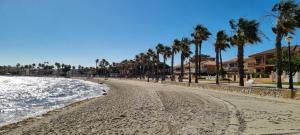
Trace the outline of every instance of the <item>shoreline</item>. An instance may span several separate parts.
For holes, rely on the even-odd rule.
[[[21,119],[11,123],[5,124],[1,126],[0,127],[0,134],[2,133],[9,132],[5,130],[12,130],[19,127],[29,125],[27,124],[32,124],[32,123],[40,120],[43,118],[47,118],[51,116],[55,115],[63,111],[65,111],[72,108],[83,104],[101,97],[105,96],[110,91],[104,90],[105,92],[100,95],[94,96],[96,97],[87,98],[82,100],[76,101],[65,106],[53,109],[51,109],[40,114],[34,116],[30,116],[22,118]],[[103,82],[99,82],[92,79],[76,78],[68,78],[71,79],[77,79],[87,81],[94,83],[100,84],[104,84]],[[107,85],[106,83],[105,85]]]
[[[8,135],[29,134],[126,134],[300,134],[300,111],[300,104],[299,100],[295,100],[280,98],[264,97],[231,92],[210,90],[201,88],[181,86],[161,83],[151,83],[135,80],[122,80],[114,79],[104,80],[99,78],[91,79],[86,79],[82,79],[95,82],[99,80],[110,88],[107,96],[102,96],[76,102],[66,107],[47,112],[44,117],[37,117],[20,122],[15,125],[8,126],[6,131],[0,131],[0,134]]]
[[[33,122],[35,122],[41,119],[42,118],[46,118],[52,115],[55,115],[61,112],[69,109],[76,106],[81,105],[85,103],[95,99],[95,98],[99,98],[100,96],[99,97],[95,97],[86,99],[72,103],[63,107],[54,109],[52,110],[46,111],[46,112],[39,115],[34,116],[26,118],[23,119],[17,122],[12,123],[8,124],[6,124],[0,127],[0,133],[4,133],[6,129],[12,130],[16,128],[21,126],[25,126],[32,123]]]

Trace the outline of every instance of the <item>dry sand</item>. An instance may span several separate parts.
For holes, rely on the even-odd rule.
[[[300,101],[285,99],[280,99],[265,97],[247,96],[236,93],[231,93],[178,86],[155,83],[150,83],[139,81],[110,79],[106,82],[111,89],[106,96],[101,97],[86,101],[82,103],[65,108],[55,113],[41,117],[16,128],[0,131],[0,134],[7,134],[14,135],[23,134],[27,135],[42,134],[59,134],[63,135],[70,134],[172,134],[203,134],[207,135],[224,134],[232,135],[237,134],[300,134]]]

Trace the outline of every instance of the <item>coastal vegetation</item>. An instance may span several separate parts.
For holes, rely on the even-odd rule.
[[[36,64],[35,63],[31,64],[22,65],[19,63],[16,64],[16,66],[9,66],[11,65],[5,66],[0,66],[0,75],[23,75],[40,76],[48,76],[53,75],[66,76],[67,72],[71,71],[70,70],[75,68],[75,67],[70,65],[57,63],[57,61],[54,65],[50,65],[49,62],[45,62]]]
[[[300,72],[300,53],[296,53],[294,55],[293,53],[291,60],[292,74],[293,76],[297,73],[295,72]],[[281,69],[282,67],[282,70],[286,72],[288,75],[289,71],[289,67],[288,64],[289,66],[288,62],[289,64],[288,52],[287,50],[283,50],[282,57],[282,64],[283,62]],[[276,63],[276,59],[274,58],[272,58],[268,60],[270,63],[274,64]],[[291,49],[294,50],[294,48]]]

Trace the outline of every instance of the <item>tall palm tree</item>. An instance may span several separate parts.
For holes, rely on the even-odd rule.
[[[20,63],[17,63],[16,66],[17,69],[21,66]]]
[[[140,57],[141,56],[137,55],[135,57],[135,63],[134,61],[135,65],[134,63],[135,76],[137,80],[138,77],[139,75],[141,80],[140,71],[141,73],[140,62]]]
[[[179,52],[180,50],[180,41],[177,39],[176,38],[173,42],[172,48],[172,52],[171,65],[171,80],[174,81],[175,80],[174,69],[174,58],[175,54]]]
[[[97,59],[95,60],[96,64],[96,68],[98,68],[99,59]]]
[[[172,55],[171,48],[172,47],[164,46],[163,53],[162,51],[163,57],[163,62],[164,62],[162,74],[162,78],[163,82],[165,80],[166,68],[165,70],[166,62],[167,58],[168,58]]]
[[[107,70],[107,66],[109,66],[109,62],[105,59],[102,59],[99,63],[99,65],[102,71],[102,75],[105,75],[106,78],[108,74]]]
[[[187,38],[182,38],[181,42],[180,43],[181,59],[181,69],[180,67],[181,72],[180,73],[179,82],[183,82],[184,74],[184,62],[186,58],[190,56],[191,53],[190,48],[191,41]]]
[[[219,76],[220,72],[219,65],[219,61],[220,57],[219,59],[220,54],[219,56],[220,50],[217,45],[217,43],[215,43],[215,45],[213,46],[215,46],[216,60],[216,83],[218,86],[219,82]]]
[[[259,23],[255,20],[248,20],[244,18],[240,18],[237,23],[233,20],[230,20],[230,25],[234,33],[230,40],[232,45],[234,45],[238,47],[238,56],[237,54],[238,60],[238,64],[239,78],[240,78],[239,82],[239,86],[244,86],[244,46],[247,44],[255,44],[262,41],[259,35],[260,31],[259,30]]]
[[[196,59],[195,66],[196,64],[195,71],[195,83],[198,83],[198,77],[200,76],[201,72],[201,65],[200,67],[201,61],[201,54],[202,42],[208,40],[208,39],[211,34],[207,28],[200,24],[196,26],[193,33],[190,35],[194,38],[195,50]]]
[[[60,73],[61,64],[57,62],[55,62],[55,65],[57,69],[57,75],[61,74]]]
[[[32,67],[35,68],[36,64],[34,63],[33,62]]]
[[[158,82],[159,78],[159,67],[160,63],[159,56],[164,50],[164,48],[163,44],[159,43],[155,48],[156,48],[156,53],[157,57],[156,55],[157,60],[156,71],[156,82]]]
[[[222,57],[221,52],[227,48],[231,47],[230,46],[228,42],[229,37],[228,36],[225,32],[226,31],[222,30],[217,32],[217,37],[214,47],[215,45],[216,61],[217,70],[216,79],[216,84],[219,84],[219,75],[222,75],[222,78],[224,78],[224,72],[222,62]],[[220,71],[220,67],[221,65],[221,69]]]
[[[127,59],[126,59],[122,61],[120,65],[121,67],[120,71],[121,69],[121,76],[126,77],[128,77],[129,69],[128,63],[129,63]]]
[[[151,51],[151,49],[148,49],[145,56],[147,63],[147,71],[146,69],[147,75],[147,82],[149,82],[150,78],[150,74],[151,60],[151,54],[150,56],[149,51]]]
[[[129,73],[130,71],[130,76],[137,78],[136,77],[136,62],[133,60],[129,60],[128,65],[130,69],[130,70]]]
[[[189,68],[188,79],[189,85],[190,87],[191,81],[191,58],[189,58],[188,63],[188,70]]]
[[[222,51],[226,51],[227,48],[230,48],[229,37],[224,31],[223,37],[222,40],[223,38],[223,43],[221,44],[219,44],[219,50],[220,48],[219,55],[220,69],[220,74],[223,80],[225,76],[225,71],[223,67],[223,66]]]
[[[276,24],[272,29],[276,36],[275,44],[276,48],[276,64],[277,84],[277,88],[282,88],[282,82],[281,78],[282,72],[282,46],[281,42],[283,37],[288,35],[289,34],[293,34],[295,33],[295,29],[300,27],[300,11],[299,7],[294,0],[281,0],[281,1],[273,6],[272,11],[272,15],[275,16],[276,20]]]
[[[140,74],[140,79],[143,79],[144,78],[145,64],[147,64],[146,57],[147,56],[143,53],[140,53],[139,56],[140,60],[139,58],[140,62],[140,69],[141,67]]]
[[[153,64],[154,62],[153,61],[155,61],[156,57],[155,58],[155,53],[152,49],[148,49],[147,53],[148,57],[148,81],[149,83],[149,79],[151,75],[153,79],[153,75],[154,71],[153,72],[154,68]],[[152,62],[151,60],[152,59]]]

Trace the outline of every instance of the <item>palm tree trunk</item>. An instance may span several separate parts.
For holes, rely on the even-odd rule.
[[[182,53],[181,55],[181,66],[180,70],[181,70],[179,81],[179,82],[183,82],[184,72],[184,57]]]
[[[174,81],[175,80],[174,73],[174,49],[172,49],[172,53],[171,64],[171,81]]]
[[[139,69],[137,65],[135,65],[135,67],[134,71],[135,69],[134,74],[135,78],[138,79],[138,73]]]
[[[189,64],[188,62],[189,66],[189,87],[191,83],[191,59],[189,59]]]
[[[143,63],[142,68],[142,78],[144,81],[145,77],[145,65]]]
[[[202,44],[202,40],[199,44],[199,60],[198,69],[199,75],[198,73],[200,80],[201,78],[201,66],[202,56],[201,52]]]
[[[162,81],[166,80],[165,79],[165,70],[166,60],[166,56],[164,56],[164,62],[162,74]]]
[[[276,36],[276,66],[277,82],[277,88],[282,88],[282,82],[281,78],[282,72],[282,44],[281,46],[282,35],[278,34]]]
[[[195,63],[195,83],[198,83],[198,77],[199,73],[198,69],[200,68],[198,68],[199,64],[198,66],[199,62],[198,64],[199,58],[199,53],[198,55],[199,50],[198,52],[199,48],[198,44],[195,44],[195,60],[196,58]]]
[[[147,82],[151,81],[150,80],[150,60],[148,60],[148,64],[147,77]]]
[[[143,71],[142,73],[143,68],[142,70],[142,65],[140,63],[139,68],[139,77],[141,81],[142,79],[142,75]]]
[[[239,82],[239,86],[244,86],[244,57],[243,59],[244,55],[244,46],[242,45],[238,45],[238,63],[239,79],[240,79]]]
[[[155,64],[152,63],[151,69],[152,71],[151,76],[152,80],[154,80],[156,73],[156,69]]]
[[[159,59],[159,53],[157,53],[157,59],[156,72],[156,82],[160,81],[159,80],[159,62],[160,64]]]
[[[222,57],[222,50],[219,50],[219,58],[221,73],[220,71],[221,75],[221,78],[224,79],[225,77],[223,66]]]
[[[142,65],[140,63],[138,67],[139,68],[139,72],[138,73],[140,80],[142,79]]]
[[[218,86],[219,82],[219,49],[216,48],[215,53],[216,51],[216,69],[217,67],[216,72],[216,83]]]

